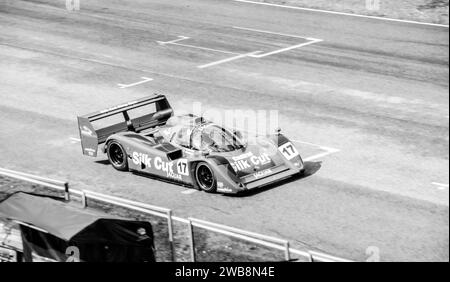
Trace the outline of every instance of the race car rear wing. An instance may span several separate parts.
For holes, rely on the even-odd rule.
[[[147,97],[112,107],[86,115],[78,116],[78,125],[83,155],[95,157],[97,156],[98,145],[104,143],[109,136],[116,133],[129,131],[138,132],[151,128],[165,124],[169,118],[173,115],[173,111],[168,101],[164,95],[155,94],[155,95]],[[119,117],[119,121],[112,124],[96,126],[92,124],[112,117],[116,119]],[[144,109],[143,106],[152,106],[152,110],[141,113],[135,114],[135,109],[140,108]],[[129,115],[132,111],[133,115]]]

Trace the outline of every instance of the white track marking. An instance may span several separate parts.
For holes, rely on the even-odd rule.
[[[257,51],[253,52],[244,54],[239,54],[239,55],[224,59],[206,64],[198,66],[198,68],[202,69],[205,68],[217,65],[228,62],[243,58],[260,53],[262,51]]]
[[[234,26],[232,28],[237,29],[249,31],[261,33],[272,34],[282,36],[307,40],[307,42],[302,43],[284,48],[262,54],[255,54],[249,56],[251,57],[258,58],[262,58],[267,56],[272,55],[302,47],[324,41],[321,39],[313,38],[309,37],[305,37],[301,36],[288,34],[269,31],[257,29]]]
[[[198,191],[199,190],[191,189],[188,189],[184,190],[180,193],[187,195],[192,194]]]
[[[178,36],[178,39],[173,40],[164,42],[162,41],[157,41],[158,44],[163,45],[167,44],[171,44],[184,40],[188,39],[191,37],[182,36]]]
[[[241,54],[239,53],[228,51],[216,49],[204,47],[192,45],[187,44],[171,43],[171,45],[182,46],[182,47],[193,48],[208,51],[218,52],[228,54]]]
[[[326,151],[334,152],[338,152],[341,150],[334,148],[317,144],[309,142],[292,139],[290,138],[289,140],[295,143],[299,143],[308,145],[312,146],[317,147]],[[251,130],[246,130],[242,128],[236,127],[234,129],[244,132],[250,133],[251,134],[255,134],[255,136],[258,136],[259,134],[258,132]]]
[[[263,33],[271,34],[288,37],[304,39],[311,40],[316,40],[318,39],[307,37],[301,36],[289,34],[269,31],[259,29],[247,28],[243,27],[233,26],[234,29],[238,29],[243,30],[256,32]]]
[[[317,9],[292,6],[276,4],[259,2],[255,1],[241,0],[233,0],[231,1],[252,4],[269,6],[282,8],[298,10],[313,12],[322,13],[332,14],[346,16],[354,17],[371,19],[385,21],[405,23],[421,25],[430,26],[441,27],[448,28],[448,25],[429,23],[413,21],[409,20],[402,20],[398,19],[388,18],[373,16],[369,16],[365,15],[348,13]]]
[[[303,159],[303,161],[310,161],[318,159],[331,154],[336,153],[340,151],[339,149],[329,147],[316,144],[308,142],[301,141],[297,140],[290,139],[292,142],[302,144],[306,144],[312,146],[317,147],[320,149],[326,151]]]
[[[315,160],[334,153],[340,152],[340,150],[335,148],[330,147],[303,141],[301,141],[293,139],[288,139],[292,142],[295,143],[304,144],[319,148],[320,149],[326,151],[303,159],[303,161],[310,161]],[[259,134],[255,131],[250,131],[240,128],[234,128],[237,130],[248,133],[257,135]]]
[[[78,143],[82,141],[78,138],[71,137],[68,139],[70,139],[72,144]]]
[[[315,39],[314,41],[310,41],[300,44],[284,48],[273,51],[267,53],[255,55],[250,55],[250,57],[258,58],[262,58],[267,56],[276,54],[287,51],[302,47],[316,43],[323,41],[319,39]]]
[[[204,47],[187,44],[185,44],[177,43],[183,40],[190,39],[190,37],[182,36],[177,36],[180,38],[175,40],[164,42],[160,41],[156,41],[161,45],[173,45],[185,47],[189,48],[193,48],[202,50],[209,51],[218,52],[228,54],[234,54],[239,55],[240,53],[216,49]]]
[[[327,151],[322,153],[321,153],[308,157],[302,160],[305,161],[310,161],[318,159],[326,156],[331,154],[339,152],[341,150],[335,149],[324,147],[319,147],[322,149]]]
[[[436,182],[432,182],[433,185],[437,186],[437,189],[442,190],[447,189],[449,188],[449,184],[445,184]]]
[[[302,43],[261,54],[263,51],[256,51],[249,53],[242,54],[230,51],[216,49],[193,45],[188,44],[178,43],[179,42],[191,38],[184,36],[178,36],[178,38],[170,41],[157,41],[158,44],[163,45],[172,45],[202,50],[222,53],[227,54],[231,54],[235,55],[235,56],[206,64],[198,66],[197,67],[201,69],[206,68],[228,62],[232,61],[246,57],[261,58],[302,47],[323,41],[324,40],[313,38],[274,32],[263,30],[241,27],[233,26],[234,29],[246,30],[249,31],[262,33],[273,34],[294,38],[299,38],[308,41]]]
[[[128,84],[116,84],[120,87],[118,88],[124,89],[122,88],[127,88],[142,84],[153,80],[152,78],[145,77],[141,77],[142,81],[137,82],[130,84],[126,85]]]

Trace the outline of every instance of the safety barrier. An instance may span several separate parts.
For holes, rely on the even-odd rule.
[[[194,236],[193,227],[198,227],[221,234],[240,239],[257,244],[276,249],[283,250],[285,255],[285,260],[290,262],[291,258],[291,253],[289,245],[289,241],[273,237],[247,231],[227,226],[193,218],[188,218],[189,229],[189,233],[191,252],[191,260],[196,262],[196,258],[195,243]],[[303,253],[300,254],[304,255]]]
[[[0,175],[6,176],[36,184],[63,192],[65,200],[70,201],[72,197],[78,197],[83,207],[88,207],[88,200],[94,200],[108,204],[117,206],[149,215],[160,217],[167,220],[168,236],[172,261],[176,261],[176,255],[174,241],[174,235],[173,222],[176,221],[187,224],[190,247],[191,261],[195,262],[197,260],[194,236],[194,227],[225,235],[284,252],[284,257],[286,261],[292,261],[292,255],[294,254],[310,262],[350,262],[350,260],[340,258],[313,251],[301,251],[290,247],[289,241],[236,228],[199,219],[193,218],[184,219],[184,218],[173,216],[172,210],[160,207],[138,202],[87,190],[69,189],[69,183],[38,176],[26,173],[0,168]]]

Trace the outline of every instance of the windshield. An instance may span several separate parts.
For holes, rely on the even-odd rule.
[[[204,150],[208,150],[216,152],[228,152],[240,149],[244,147],[244,146],[236,135],[231,133],[227,130],[216,125],[209,125],[205,126],[200,126],[195,129],[192,134],[191,144],[193,149],[204,151]]]

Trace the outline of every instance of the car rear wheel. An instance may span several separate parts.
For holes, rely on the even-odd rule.
[[[198,185],[203,191],[210,192],[214,192],[216,191],[217,183],[214,174],[212,170],[208,164],[204,162],[200,162],[196,167],[195,172],[196,181]]]
[[[109,161],[115,169],[122,171],[124,171],[128,169],[127,156],[125,151],[122,145],[116,141],[111,141],[108,145],[107,149],[107,153]]]

